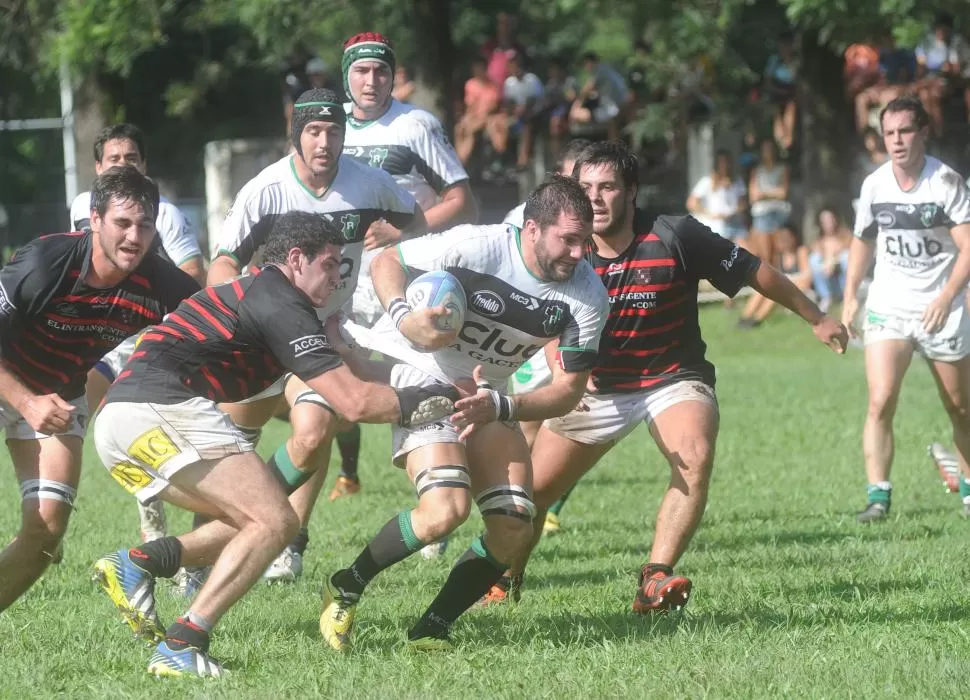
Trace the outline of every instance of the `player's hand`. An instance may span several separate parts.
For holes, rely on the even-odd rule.
[[[847,345],[849,334],[846,326],[825,314],[820,321],[813,325],[813,332],[818,339],[829,347],[835,352],[839,354],[844,354]]]
[[[451,313],[443,306],[418,308],[407,314],[400,323],[399,330],[412,344],[422,351],[429,352],[440,349],[454,342],[459,330],[443,331],[436,326],[436,320],[447,316]]]
[[[849,335],[854,338],[859,336],[858,329],[854,326],[854,321],[859,308],[859,301],[855,298],[846,297],[843,299],[842,314],[842,323],[848,331]]]
[[[934,334],[943,328],[950,313],[953,299],[943,292],[927,306],[922,316],[922,324],[925,331],[929,334]]]
[[[475,431],[479,426],[498,420],[501,412],[501,400],[509,400],[499,395],[482,376],[482,365],[477,365],[473,371],[473,377],[476,388],[476,392],[472,395],[461,399],[455,403],[455,412],[449,420],[460,430],[459,439],[463,441]]]
[[[342,312],[338,312],[328,317],[324,325],[325,331],[328,343],[335,351],[342,356],[352,353],[354,347],[353,343],[346,340],[341,330],[341,326],[346,322],[346,315]]]
[[[20,411],[21,415],[31,428],[40,433],[54,435],[66,432],[71,424],[76,407],[65,401],[56,394],[46,394],[48,395],[35,396],[27,400]]]
[[[384,219],[379,219],[370,225],[365,235],[364,242],[364,246],[365,250],[372,250],[384,247],[393,243],[398,243],[401,239],[401,231],[388,222]]]

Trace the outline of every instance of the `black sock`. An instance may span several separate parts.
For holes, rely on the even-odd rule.
[[[350,568],[337,571],[331,579],[332,583],[344,593],[359,596],[367,585],[377,574],[420,550],[423,544],[414,534],[411,524],[410,512],[402,512],[388,522],[363,550]]]
[[[309,542],[308,528],[302,526],[289,546],[290,549],[302,555],[304,554]]]
[[[129,549],[129,557],[135,565],[154,577],[170,578],[176,574],[181,564],[182,546],[176,537],[167,536],[139,546],[135,548]]]
[[[440,592],[417,623],[408,633],[408,637],[413,640],[423,637],[447,638],[450,627],[457,618],[475,603],[501,578],[507,567],[493,558],[485,546],[483,540],[480,536],[457,562]]]
[[[348,431],[337,433],[336,439],[341,458],[341,475],[342,475],[355,481],[359,481],[358,472],[358,463],[360,450],[361,434],[361,430],[359,425],[355,424]]]
[[[166,641],[171,649],[181,649],[191,646],[199,649],[203,652],[208,652],[210,641],[210,636],[208,632],[183,617],[178,617],[175,621],[166,631]]]

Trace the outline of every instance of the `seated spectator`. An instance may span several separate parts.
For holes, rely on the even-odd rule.
[[[563,136],[568,134],[568,117],[570,102],[569,95],[575,93],[575,82],[566,72],[565,66],[561,60],[553,59],[548,65],[548,77],[544,87],[542,104],[543,108],[543,118],[548,120],[549,128],[551,156],[554,161],[558,161]]]
[[[492,83],[486,72],[486,61],[482,58],[475,58],[471,64],[472,75],[466,82],[464,88],[464,111],[455,128],[455,149],[463,164],[467,164],[474,151],[477,133],[485,130],[497,154],[503,154],[507,148],[508,138],[508,124],[505,115],[498,110],[501,104],[501,89]]]
[[[865,178],[885,163],[889,157],[885,150],[884,140],[876,129],[872,127],[867,127],[863,132],[863,140],[864,152],[859,154],[853,174],[853,194],[858,195]]]
[[[601,62],[596,52],[587,52],[583,57],[584,72],[580,87],[571,106],[569,117],[571,123],[581,125],[598,125],[606,130],[608,139],[619,139],[619,117],[621,109],[627,99],[627,90],[624,78],[611,67]]]
[[[774,259],[774,233],[789,219],[791,212],[791,205],[789,201],[790,173],[788,166],[780,161],[776,142],[771,138],[766,138],[761,141],[759,164],[753,169],[748,189],[751,206],[752,226],[748,248],[766,262]]]
[[[496,34],[485,43],[481,50],[482,57],[486,60],[488,76],[493,83],[501,88],[507,78],[511,73],[508,63],[513,56],[525,57],[526,53],[525,49],[516,39],[516,22],[513,16],[504,12],[499,12],[496,17]]]
[[[729,151],[722,149],[716,152],[714,172],[701,178],[694,187],[687,201],[687,209],[696,219],[723,237],[742,245],[747,237],[747,229],[744,223],[743,215],[747,207],[746,186],[742,180],[734,176],[732,156]]]
[[[917,84],[918,94],[929,114],[931,126],[934,134],[939,137],[943,132],[943,100],[958,90],[963,91],[962,81],[965,68],[962,63],[966,46],[965,40],[954,32],[952,16],[940,14],[934,24],[933,31],[917,48],[915,52],[920,78]],[[970,96],[966,98],[970,106]]]
[[[776,240],[776,253],[771,263],[784,274],[803,292],[810,293],[812,286],[812,273],[809,261],[809,253],[796,226],[790,221],[778,228]],[[754,292],[743,310],[738,322],[739,328],[748,329],[757,327],[768,317],[775,305],[774,301]]]
[[[853,237],[852,231],[833,208],[827,207],[820,211],[818,217],[818,237],[813,246],[809,259],[813,281],[813,286],[818,296],[820,309],[827,313],[835,301],[841,300],[845,284],[849,250]]]
[[[794,35],[787,31],[778,38],[778,52],[770,57],[765,72],[765,87],[767,95],[776,108],[773,123],[773,135],[780,147],[786,151],[790,150],[794,140],[796,117],[797,68],[794,52]]]
[[[398,63],[395,70],[394,86],[392,92],[392,97],[401,102],[408,102],[416,89],[416,85],[410,78],[408,70],[405,65]]]
[[[541,110],[542,106],[540,101],[543,95],[543,85],[534,73],[526,72],[523,57],[513,54],[508,63],[510,74],[504,85],[504,99],[509,119],[509,129],[518,136],[519,144],[517,164],[518,169],[527,167],[531,154],[537,118]]]
[[[893,100],[911,90],[916,77],[917,65],[914,53],[907,49],[897,47],[893,36],[889,34],[883,38],[880,53],[880,74],[876,84],[860,92],[855,99],[856,128],[861,134],[870,123],[870,110],[875,107],[880,109]]]
[[[844,53],[844,80],[847,98],[853,102],[859,93],[877,83],[880,77],[879,50],[875,44],[870,42],[860,42],[849,46]]]

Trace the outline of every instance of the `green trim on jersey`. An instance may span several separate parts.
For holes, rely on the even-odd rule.
[[[181,268],[181,266],[192,260],[197,259],[203,259],[203,255],[200,253],[193,254],[185,257],[185,258],[178,262],[174,263],[177,267]]]
[[[215,257],[224,256],[229,257],[238,265],[243,266],[240,260],[232,251],[225,249],[219,249],[217,252]]]
[[[304,191],[316,200],[322,200],[328,195],[337,177],[336,171],[330,184],[322,194],[318,195],[301,180],[295,168],[295,154],[290,157],[290,169],[293,176],[296,181]],[[339,154],[338,156],[338,170],[339,168]]]
[[[516,229],[516,243],[519,254],[525,268],[532,278],[543,283],[548,282],[537,276],[529,269],[522,253],[521,244],[521,229],[510,224],[509,225]]]
[[[587,352],[587,349],[579,347],[561,346],[556,349],[560,352],[564,351],[583,352]]]

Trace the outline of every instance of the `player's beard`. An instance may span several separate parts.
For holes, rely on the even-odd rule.
[[[570,280],[575,270],[575,265],[570,261],[566,262],[551,256],[545,244],[545,235],[540,235],[536,241],[535,248],[536,262],[545,280],[555,282],[564,282]]]

